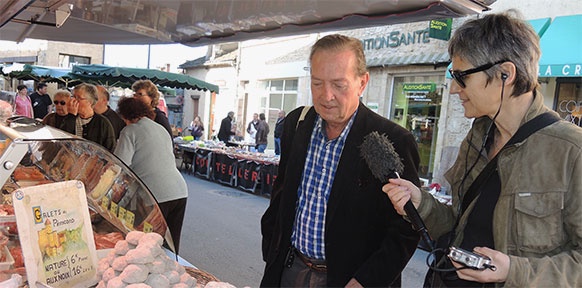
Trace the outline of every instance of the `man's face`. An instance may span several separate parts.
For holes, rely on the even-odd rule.
[[[254,115],[253,113],[253,121],[258,121],[259,115],[255,113]]]
[[[48,87],[46,86],[40,89],[37,90],[41,93],[39,94],[47,94]]]
[[[97,91],[98,99],[98,100],[95,104],[93,109],[97,112],[102,113],[106,111],[107,110],[108,102],[106,97],[104,93],[98,89],[98,93]]]
[[[353,52],[347,49],[337,51],[320,50],[316,52],[311,59],[311,89],[314,107],[319,115],[327,122],[331,125],[345,126],[357,108],[359,103],[359,97],[365,88],[369,78],[369,73],[359,76],[356,73],[356,58]]]

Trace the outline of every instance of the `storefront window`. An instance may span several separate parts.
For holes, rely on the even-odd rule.
[[[265,113],[270,128],[270,135],[272,135],[278,115],[279,110],[283,110],[287,113],[297,107],[297,95],[298,79],[285,79],[283,80],[269,80],[267,88],[268,93],[268,97],[261,98],[261,111]],[[272,148],[273,143],[269,142],[269,148]]]
[[[440,113],[443,87],[439,83],[444,83],[444,76],[431,75],[429,76],[417,76],[395,77],[394,80],[393,102],[391,106],[390,119],[394,121],[412,132],[418,145],[420,160],[419,176],[427,181],[431,181],[434,165],[434,161],[436,146],[436,140],[438,121]]]
[[[582,78],[558,78],[557,81],[555,110],[559,113],[562,118],[579,126],[582,126]]]

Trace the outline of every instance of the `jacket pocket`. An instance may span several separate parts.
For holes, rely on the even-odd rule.
[[[520,250],[529,252],[544,253],[552,250],[558,247],[562,243],[564,236],[561,211],[563,208],[564,192],[548,192],[540,193],[520,192],[515,195],[516,223],[518,246]]]

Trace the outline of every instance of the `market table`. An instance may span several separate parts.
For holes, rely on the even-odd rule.
[[[192,167],[187,167],[189,173],[191,170],[195,175],[207,180],[214,181],[221,184],[235,187],[247,192],[263,195],[270,195],[273,185],[273,183],[277,176],[278,166],[278,156],[272,156],[260,153],[252,153],[240,148],[217,146],[201,146],[197,143],[183,143],[177,145],[183,155],[187,153],[193,157],[192,162]]]

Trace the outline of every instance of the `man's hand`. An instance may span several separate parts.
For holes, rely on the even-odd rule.
[[[480,254],[487,256],[491,259],[491,265],[496,267],[495,271],[488,269],[483,270],[463,269],[455,271],[461,279],[483,283],[488,283],[505,282],[508,275],[510,264],[510,260],[509,256],[499,251],[484,247],[475,247],[474,251]],[[451,261],[456,268],[461,268],[464,266],[454,261]]]

